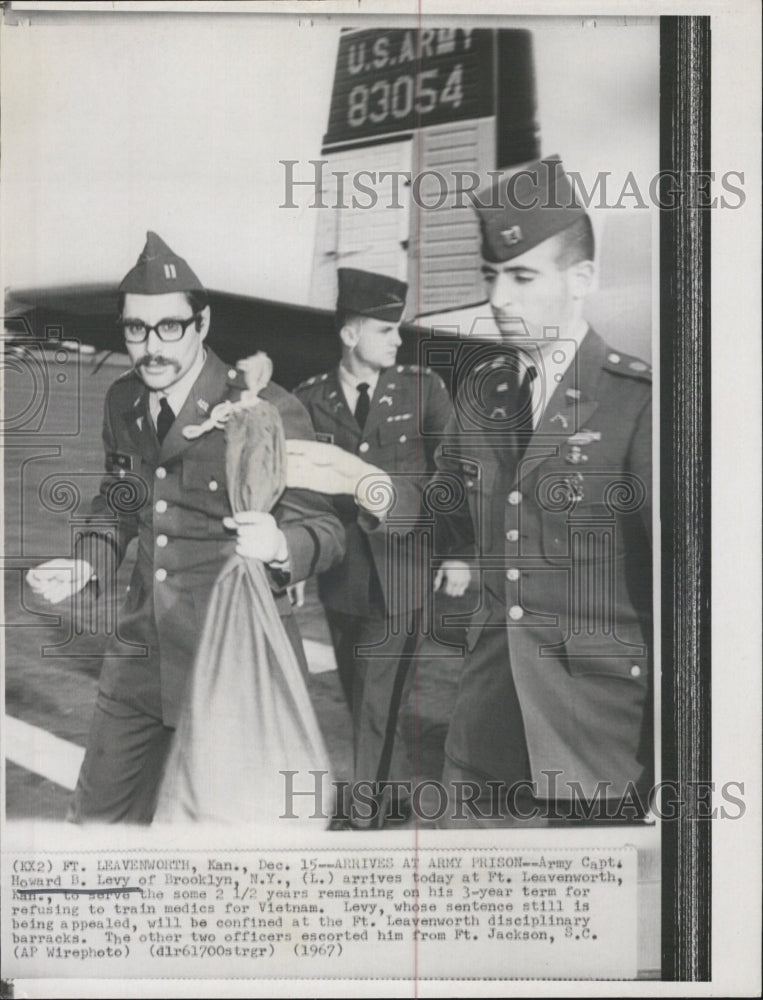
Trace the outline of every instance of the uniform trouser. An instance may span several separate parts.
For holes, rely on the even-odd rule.
[[[174,731],[158,720],[136,709],[98,693],[85,755],[67,817],[72,822],[123,822],[149,824],[153,818],[158,790]]]
[[[409,696],[416,668],[415,656],[418,640],[418,614],[414,612],[396,619],[353,617],[328,608],[326,613],[332,637],[340,680],[351,707],[353,720],[354,782],[411,781],[411,772],[399,723],[400,709]]]
[[[452,716],[445,748],[443,783],[447,798],[447,810],[438,825],[444,828],[503,827],[519,825],[547,825],[538,816],[534,801],[528,790],[531,773],[522,713],[512,675],[506,628],[493,624],[484,628],[467,659]],[[495,676],[503,675],[500,704],[481,689],[480,672]],[[501,762],[501,778],[479,769],[483,759],[496,759],[496,744]]]

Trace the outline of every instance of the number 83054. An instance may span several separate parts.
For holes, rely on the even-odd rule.
[[[347,121],[350,126],[356,128],[362,127],[367,123],[380,124],[390,117],[397,120],[405,118],[413,112],[419,115],[425,115],[431,112],[439,105],[449,104],[453,108],[459,108],[463,99],[463,68],[459,63],[451,71],[443,87],[439,89],[439,72],[436,68],[422,71],[415,75],[402,75],[392,80],[378,80],[370,85],[358,84],[349,92]]]

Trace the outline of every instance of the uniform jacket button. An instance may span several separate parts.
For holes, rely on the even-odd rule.
[[[404,444],[407,440],[407,435],[404,434],[399,437],[399,442]]]
[[[507,500],[508,503],[513,506],[518,505],[522,502],[523,497],[521,492],[517,491],[513,491],[508,494]]]
[[[637,665],[633,664],[630,669],[630,675],[635,678],[641,676],[641,668]]]
[[[523,609],[520,606],[516,605],[509,608],[509,616],[511,619],[516,621],[521,619],[523,617],[524,613]]]
[[[165,467],[160,466],[156,468],[155,474],[158,479],[165,479],[167,475],[167,471]]]
[[[163,568],[159,568],[155,573],[155,577],[157,581],[162,582],[167,579],[167,571]]]
[[[156,502],[155,507],[156,512],[160,514],[166,512],[167,508],[167,501],[161,499]]]
[[[159,534],[156,539],[156,545],[161,548],[166,547],[168,543],[168,537],[164,534]]]
[[[359,451],[362,453],[366,453],[369,449],[370,446],[368,442],[362,442],[359,446]]]
[[[506,573],[506,577],[509,581],[513,582],[518,580],[520,576],[520,571],[515,568],[510,568]]]
[[[517,529],[511,529],[506,532],[506,537],[509,542],[514,542],[518,541],[519,533]]]
[[[218,487],[218,485],[217,481],[213,479],[209,483],[209,487],[210,491],[217,491]]]

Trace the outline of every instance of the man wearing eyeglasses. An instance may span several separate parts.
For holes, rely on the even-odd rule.
[[[117,635],[106,649],[87,750],[69,813],[72,821],[149,822],[205,616],[207,601],[219,571],[233,550],[266,563],[276,603],[301,664],[305,658],[285,587],[332,566],[344,556],[344,531],[325,498],[306,490],[287,489],[271,513],[247,512],[236,516],[234,532],[223,525],[232,513],[227,499],[224,437],[219,429],[188,441],[182,430],[203,422],[218,403],[236,399],[246,387],[241,373],[227,366],[204,344],[211,325],[206,292],[191,268],[152,232],[141,255],[120,286],[122,330],[132,367],[111,386],[106,397],[103,434],[107,470],[92,509],[101,526],[80,535],[73,559],[54,560],[30,571],[28,581],[37,595],[55,604],[77,593],[93,579],[101,589],[111,587],[130,540],[137,538],[137,558],[128,593],[118,617]],[[279,409],[287,438],[311,439],[314,435],[304,406],[272,382],[260,394]],[[101,527],[110,519],[114,529]]]

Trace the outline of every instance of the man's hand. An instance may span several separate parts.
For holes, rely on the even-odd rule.
[[[458,560],[446,560],[437,571],[434,582],[434,591],[437,592],[442,587],[445,594],[451,597],[462,597],[471,582],[471,571],[467,563]]]
[[[331,495],[344,494],[352,495],[358,505],[380,519],[384,517],[394,503],[394,487],[389,475],[382,470],[348,451],[330,444],[305,440],[286,440],[287,464],[286,485],[291,488],[308,489]]]
[[[237,531],[238,537],[236,552],[245,557],[258,559],[265,563],[284,563],[288,558],[288,548],[285,535],[279,528],[273,516],[268,513],[256,511],[245,511],[223,519],[224,527]]]
[[[305,587],[305,581],[300,581],[300,582],[287,586],[287,592],[292,606],[299,608],[303,607],[304,603]]]
[[[26,578],[27,582],[34,593],[51,604],[59,603],[82,590],[94,575],[92,565],[86,560],[62,558],[48,561],[28,571]]]

